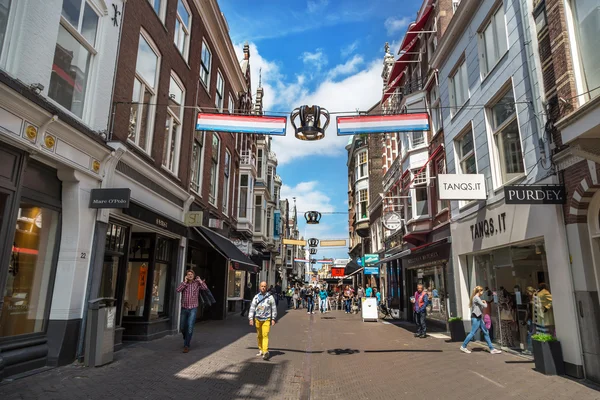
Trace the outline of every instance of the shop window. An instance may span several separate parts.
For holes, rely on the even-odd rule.
[[[177,5],[177,9],[174,40],[175,45],[186,61],[188,60],[188,56],[190,41],[191,22],[192,22],[191,14],[188,6],[186,2],[182,0],[178,0]]]
[[[507,50],[507,42],[505,21],[503,7],[499,7],[490,18],[484,28],[479,31],[479,43],[481,58],[480,66],[482,78],[483,77],[487,76]]]
[[[184,106],[185,90],[179,78],[172,72],[170,80],[169,94],[166,124],[163,147],[163,158],[162,165],[177,176],[179,165],[179,159],[182,124],[184,112]]]
[[[64,0],[62,6],[62,10],[49,87],[48,96],[79,117],[83,116],[88,76],[93,55],[96,54],[95,43],[99,19],[98,15],[86,0]]]
[[[202,180],[204,153],[204,131],[195,131],[192,152],[192,170],[191,189],[201,195],[202,185]]]
[[[515,102],[512,89],[509,89],[502,97],[502,98],[490,107],[491,127],[492,127],[495,149],[499,164],[501,182],[504,184],[524,174],[524,169],[522,149]]]
[[[119,268],[125,252],[125,247],[128,234],[128,229],[124,226],[119,225],[112,222],[108,224],[106,236],[105,251],[102,274],[100,285],[100,297],[117,298],[116,288]]]
[[[6,39],[8,27],[9,14],[12,0],[0,0],[0,57],[2,53]]]
[[[597,44],[596,40],[600,35],[600,8],[597,0],[570,0],[571,11],[576,38],[576,42],[575,46],[579,56],[578,61],[582,84],[582,93],[589,92],[586,97],[593,98],[600,95],[600,57],[596,48]]]
[[[230,267],[228,273],[228,285],[227,294],[228,298],[240,298],[241,296],[242,284],[244,280],[244,275],[243,271],[235,270]]]
[[[168,279],[169,266],[166,264],[157,262],[154,269],[153,280],[152,303],[151,308],[150,319],[156,319],[165,315],[166,314],[165,305],[166,290]]]
[[[0,338],[41,332],[45,330],[46,318],[49,302],[49,292],[51,288],[53,266],[55,259],[56,245],[58,241],[58,231],[60,216],[58,211],[42,207],[24,200],[19,207],[16,225],[3,296],[4,300],[0,317]],[[0,203],[7,201],[5,197],[0,199]]]
[[[207,90],[210,86],[210,75],[211,69],[212,55],[208,46],[204,40],[202,43],[201,58],[200,77],[201,81]]]
[[[130,113],[128,140],[138,146],[146,152],[150,153],[155,115],[156,107],[156,89],[158,85],[159,75],[160,59],[159,52],[143,31],[139,37],[138,53],[136,63],[136,70],[133,87],[132,102]]]
[[[148,276],[148,261],[130,261],[128,265],[126,279],[126,284],[123,308],[123,316],[133,316],[140,317],[144,316],[146,287]]]

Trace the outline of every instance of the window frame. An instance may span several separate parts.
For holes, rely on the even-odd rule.
[[[10,47],[12,36],[14,24],[15,15],[14,6],[15,0],[9,0],[10,2],[8,9],[6,24],[4,34],[4,40],[0,44],[0,68],[6,69],[8,59],[8,55]]]
[[[206,131],[195,131],[194,134],[192,146],[192,178],[190,181],[190,190],[202,197],[204,157],[205,149],[205,143]],[[193,149],[197,142],[199,144],[200,152],[195,168],[194,165]],[[194,174],[198,177],[198,182],[194,182],[195,178]],[[198,136],[201,134],[200,139]]]
[[[369,220],[369,214],[368,210],[369,202],[369,187],[362,189],[357,189],[356,194],[357,201],[355,202],[356,206],[356,221],[357,223]],[[361,215],[361,206],[364,202],[364,205],[366,217],[363,218]],[[363,200],[362,196],[362,192],[364,192],[365,196]]]
[[[426,218],[431,215],[431,208],[429,203],[430,199],[429,184],[429,167],[425,165],[425,167],[421,173],[417,175],[417,173],[422,167],[418,167],[410,170],[410,178],[412,182],[412,187],[410,188],[411,206],[411,219],[415,219]],[[417,189],[420,190],[425,189],[426,194],[427,214],[417,215]]]
[[[171,71],[169,83],[174,82],[182,92],[182,98],[178,115],[170,109],[170,106],[167,106],[167,111],[166,122],[170,122],[168,132],[166,134],[169,140],[163,140],[163,142],[171,143],[173,139],[172,135],[176,135],[176,145],[171,159],[170,152],[167,152],[167,160],[165,160],[165,150],[163,146],[163,157],[161,165],[167,171],[178,177],[179,169],[180,153],[185,107],[185,101],[186,91],[185,87],[180,79],[174,71]],[[173,123],[178,122],[178,127],[176,132],[173,132]],[[173,169],[168,167],[168,163],[172,163]],[[170,88],[169,90],[169,97],[170,95]]]
[[[149,108],[146,124],[146,142],[145,147],[140,146],[139,143],[140,132],[139,131],[140,123],[136,123],[136,131],[135,140],[131,140],[128,132],[127,142],[142,150],[144,152],[150,155],[152,150],[152,146],[154,135],[154,131],[156,120],[156,99],[158,91],[157,89],[160,79],[160,70],[162,58],[158,48],[152,40],[150,36],[145,30],[141,29],[140,31],[139,38],[144,40],[157,57],[156,72],[154,86],[150,87],[148,82],[137,72],[137,56],[136,59],[136,67],[133,78],[139,80],[142,86],[140,92],[140,98],[137,100],[143,100],[144,89],[148,88],[152,95],[150,104],[137,104],[142,106],[141,111],[138,107],[138,115],[142,115],[144,110],[144,105]],[[140,42],[138,40],[138,55],[139,53]],[[133,101],[133,94],[132,92],[132,103]]]
[[[472,121],[470,121],[466,127],[454,138],[454,149],[455,161],[456,165],[455,167],[459,174],[469,174],[468,172],[464,172],[463,167],[463,163],[469,158],[473,157],[475,162],[475,170],[474,174],[478,173],[475,139],[474,134],[472,127]],[[472,145],[472,149],[465,155],[462,154],[462,148],[461,144],[467,135],[471,135]]]
[[[148,2],[150,6],[161,21],[164,25],[165,21],[166,11],[166,5],[168,1],[169,0],[158,0],[161,3],[158,12],[154,6],[154,4],[157,0],[148,0]]]
[[[468,72],[466,59],[464,53],[459,60],[456,65],[452,70],[448,78],[449,80],[449,89],[450,103],[451,107],[450,109],[452,118],[463,108],[470,98],[470,93],[468,79]],[[456,77],[458,77],[461,84],[460,86],[465,88],[465,97],[461,104],[457,103],[456,81]],[[466,77],[466,88],[462,81]],[[463,72],[463,66],[464,68],[464,76],[462,76]]]
[[[179,52],[186,62],[186,64],[189,60],[189,52],[191,40],[191,32],[193,20],[191,9],[189,5],[186,0],[177,0],[177,7],[175,15],[175,19],[176,23],[174,29],[174,34],[173,39],[175,46],[179,51]],[[188,13],[188,22],[189,26],[185,25],[179,13],[179,4],[181,3]],[[183,49],[180,49],[177,40],[178,35],[179,31],[177,29],[177,23],[178,21],[184,34],[184,38]]]
[[[223,112],[224,101],[225,95],[225,81],[221,71],[217,68],[217,75],[215,89],[215,107],[218,112],[221,113]],[[221,93],[219,90],[220,87]]]
[[[212,64],[212,52],[210,49],[210,47],[203,37],[201,50],[200,71],[200,80],[203,85],[207,91],[210,89],[211,70]],[[205,65],[204,54],[207,53],[209,57],[208,66]],[[203,73],[206,74],[206,78],[203,78]]]
[[[228,208],[229,208],[230,187],[231,179],[231,163],[232,161],[231,154],[227,148],[225,154],[223,176],[223,186],[222,207],[222,211],[224,215],[229,216]]]
[[[212,206],[217,207],[218,201],[218,196],[220,159],[221,143],[221,139],[216,132],[213,131],[211,141],[211,172],[209,184],[209,190],[208,201]],[[214,139],[217,138],[217,155],[214,154]]]
[[[240,174],[239,186],[240,190],[238,192],[238,208],[237,217],[240,218],[248,219],[248,207],[250,196],[250,183],[251,175],[246,173]],[[242,201],[242,188],[246,188],[245,198],[246,196],[245,207],[243,208],[241,207]],[[245,175],[247,179],[246,185],[243,185],[242,179]],[[245,215],[241,215],[243,209]]]
[[[446,162],[446,158],[445,153],[440,159],[433,160],[436,170],[436,176],[442,174],[446,174],[447,168]],[[438,214],[446,210],[449,210],[451,206],[450,200],[440,200],[438,192],[437,199],[437,212]],[[441,168],[440,166],[441,163]]]
[[[254,202],[254,228],[253,232],[263,235],[263,226],[264,228],[263,219],[263,196],[259,194],[254,197],[255,201]],[[257,221],[257,218],[260,218],[260,221]]]
[[[234,113],[235,115],[235,102],[233,97],[231,93],[229,93],[228,100],[228,107],[227,109],[229,114],[233,115]],[[236,143],[237,141],[237,134],[236,136]]]
[[[430,118],[432,125],[431,129],[434,136],[442,129],[443,125],[443,117],[442,113],[441,102],[439,94],[439,85],[435,81],[427,93],[427,100],[430,114]],[[435,109],[435,116],[438,117],[434,117],[434,111]],[[436,96],[432,96],[433,93]]]
[[[478,42],[480,73],[481,80],[484,80],[494,69],[508,51],[509,47],[506,25],[506,17],[501,3],[492,8],[477,32]],[[488,58],[488,49],[486,36],[486,32],[490,27],[492,30],[493,47],[495,59],[491,61]],[[498,16],[501,12],[501,32],[499,31]]]
[[[368,149],[363,149],[356,153],[355,158],[355,181],[370,177],[369,176],[368,163]],[[365,167],[363,172],[361,175],[361,167]]]

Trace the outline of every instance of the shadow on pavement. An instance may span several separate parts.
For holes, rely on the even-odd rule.
[[[506,364],[533,364],[534,362],[534,360],[524,360],[520,361],[505,361]]]
[[[274,348],[269,348],[269,353],[273,354],[275,350],[282,354],[285,354],[285,352],[306,353],[304,354],[317,354],[324,353],[324,351],[309,351],[292,349]],[[246,349],[252,349],[256,349],[256,347],[246,347]]]
[[[344,349],[330,349],[332,350],[327,350],[327,353],[331,355],[350,355],[360,353],[360,350]]]
[[[435,350],[415,349],[392,349],[390,350],[366,350],[363,352],[368,353],[384,353],[405,352],[415,352],[434,353],[439,353],[444,351],[442,350]]]

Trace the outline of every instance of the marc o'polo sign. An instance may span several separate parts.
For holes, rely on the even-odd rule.
[[[485,182],[485,178],[483,174],[437,174],[439,198],[442,200],[485,200],[487,197]]]
[[[98,209],[103,208],[115,208],[124,209],[129,207],[131,190],[128,188],[111,188],[107,189],[92,189],[91,192],[89,208],[94,208]]]
[[[504,187],[505,199],[505,204],[566,204],[566,188],[562,185],[539,185],[535,186],[521,185]]]

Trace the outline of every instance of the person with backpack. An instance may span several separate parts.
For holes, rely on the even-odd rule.
[[[267,292],[267,283],[263,281],[260,284],[260,292],[256,295],[252,301],[248,317],[250,326],[255,326],[257,333],[257,339],[259,351],[258,356],[262,356],[263,360],[269,360],[270,354],[268,349],[269,335],[271,326],[275,325],[277,314],[277,306],[273,295],[269,292]]]
[[[314,297],[313,288],[310,286],[308,286],[305,292],[305,299],[307,306],[307,314],[314,314]]]

